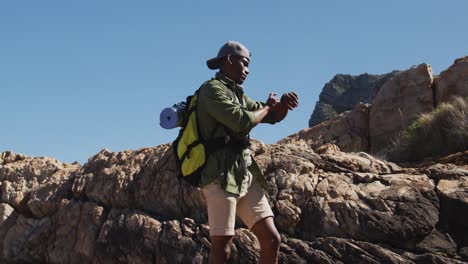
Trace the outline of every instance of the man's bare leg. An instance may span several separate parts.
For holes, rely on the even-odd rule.
[[[209,260],[209,264],[214,264],[227,263],[228,260],[230,255],[232,242],[233,240],[233,236],[212,236],[211,239],[211,250]]]
[[[277,230],[272,217],[268,217],[258,221],[252,228],[252,232],[256,235],[260,243],[261,250],[259,263],[262,264],[278,263],[278,258],[279,250],[281,242],[281,238]]]

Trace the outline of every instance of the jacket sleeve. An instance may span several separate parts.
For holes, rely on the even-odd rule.
[[[255,101],[246,95],[244,95],[244,101],[248,110],[253,111],[257,110],[265,106],[267,104],[266,103]],[[265,123],[274,124],[282,120],[277,120],[274,113],[273,112],[269,112],[266,117],[262,119],[261,123]]]
[[[227,93],[225,87],[215,82],[208,82],[203,86],[202,86],[199,93],[198,104],[204,105],[207,112],[210,116],[235,133],[244,134],[248,134],[255,125],[255,119],[254,114],[250,111],[241,107],[240,105],[233,103],[231,98]]]

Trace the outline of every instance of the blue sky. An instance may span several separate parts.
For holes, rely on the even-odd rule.
[[[164,130],[158,125],[159,112],[165,107],[183,100],[214,74],[205,65],[206,59],[215,56],[220,46],[228,40],[236,40],[245,44],[252,52],[251,73],[244,85],[247,94],[257,100],[265,100],[269,92],[282,93],[293,90],[300,95],[300,107],[291,112],[283,122],[274,126],[261,124],[252,131],[252,137],[271,143],[305,128],[323,86],[336,74],[385,73],[394,70],[403,70],[420,63],[429,63],[437,74],[451,65],[456,58],[468,55],[468,36],[466,26],[467,1],[248,1],[135,1],[107,0],[55,1],[44,0],[40,1],[0,1],[0,151],[10,150],[32,156],[50,156],[66,162],[83,162],[103,148],[115,151],[148,147],[170,142],[176,137],[178,130]]]

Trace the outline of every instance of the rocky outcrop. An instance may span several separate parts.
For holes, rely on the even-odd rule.
[[[453,233],[454,238],[461,242],[464,245],[468,244],[468,222],[466,221],[468,216],[468,176],[460,176],[456,178],[440,180],[437,186],[437,191],[440,197],[441,215],[442,215],[440,223],[441,227],[448,231]]]
[[[157,147],[116,153],[104,150],[93,157],[83,167],[76,164],[65,164],[50,158],[32,158],[7,152],[0,154],[1,201],[0,206],[0,263],[206,263],[210,248],[209,229],[207,225],[205,203],[201,192],[176,178],[174,157],[170,145],[162,145]],[[335,145],[325,145],[316,152],[303,142],[268,145],[256,141],[252,148],[270,186],[268,198],[275,214],[275,221],[282,238],[280,253],[280,263],[461,263],[468,260],[465,252],[467,248],[466,225],[462,217],[468,215],[465,165],[435,164],[417,168],[402,168],[395,164],[379,160],[367,154],[341,152]],[[254,235],[238,222],[231,257],[231,263],[255,263],[259,256],[259,245]]]
[[[390,73],[380,75],[362,74],[358,76],[339,74],[334,76],[333,79],[324,86],[309,121],[309,127],[313,127],[321,122],[328,120],[335,117],[341,113],[352,110],[357,103],[371,103],[383,85],[398,72],[395,71]]]
[[[390,80],[386,82],[372,103],[369,122],[370,146],[370,152],[375,153],[379,152],[384,149],[397,137],[399,132],[410,125],[412,121],[418,118],[420,114],[429,112],[433,110],[435,105],[432,86],[433,82],[433,78],[431,66],[426,64],[420,64],[397,74]]]
[[[277,210],[278,228],[289,235],[311,241],[319,237],[333,237],[350,238],[358,240],[391,244],[403,248],[412,248],[414,243],[429,233],[438,221],[438,202],[432,182],[424,175],[404,174],[398,166],[379,161],[363,153],[351,154],[340,152],[319,155],[310,150],[291,144],[286,151],[280,147],[272,149],[270,166],[276,168],[275,172],[267,174],[272,183],[271,200],[276,201],[273,208]]]
[[[430,64],[421,64],[400,72],[393,72],[380,80],[387,81],[379,86],[378,93],[374,96],[365,98],[371,98],[371,104],[366,108],[358,101],[354,102],[355,106],[353,110],[341,112],[335,109],[344,109],[341,97],[348,97],[349,102],[355,95],[348,94],[348,90],[340,88],[351,81],[339,74],[324,87],[319,101],[313,115],[313,120],[333,118],[299,132],[284,139],[280,143],[299,141],[305,141],[315,149],[323,144],[329,143],[336,144],[342,151],[364,151],[381,156],[385,156],[391,150],[403,131],[414,121],[423,114],[429,113],[442,103],[450,101],[453,96],[468,97],[468,57],[463,57],[455,60],[454,64],[437,76],[433,76]],[[323,113],[331,113],[329,116]],[[328,116],[322,118],[317,116]],[[319,123],[314,121],[313,125]]]
[[[342,151],[351,152],[369,151],[369,117],[370,105],[358,103],[351,111],[344,112],[332,119],[301,131],[285,138],[277,143],[290,143],[298,141],[304,141],[315,150],[327,143],[336,144]]]
[[[2,202],[6,203],[13,207],[21,214],[38,218],[51,215],[57,211],[59,202],[69,179],[71,174],[81,167],[77,164],[69,164],[63,163],[55,159],[42,157],[40,158],[33,158],[9,152],[5,152],[0,155],[0,171],[1,191]]]
[[[437,104],[439,104],[447,101],[453,96],[468,97],[468,56],[461,58],[455,60],[454,64],[440,74],[440,79],[437,86],[436,93],[436,100]]]
[[[147,148],[136,151],[129,151],[114,153],[107,150],[103,150],[92,158],[77,172],[74,178],[71,191],[76,199],[88,199],[109,208],[133,208],[158,215],[164,218],[177,219],[188,217],[201,221],[206,221],[206,209],[201,192],[195,192],[189,185],[180,185],[176,176],[176,164],[170,148],[170,143],[153,148]]]
[[[437,107],[437,103],[446,100],[453,95],[468,95],[465,75],[468,76],[468,56],[457,60],[450,68],[442,73],[440,77],[433,77],[431,66],[427,64],[421,64],[404,71],[394,73],[380,89],[370,105],[357,103],[353,110],[342,113],[330,120],[321,123],[311,128],[305,129],[280,141],[281,143],[301,140],[305,141],[313,148],[329,143],[336,144],[342,151],[364,151],[383,156],[393,145],[404,129],[424,113],[429,113]]]
[[[373,153],[380,153],[390,146],[400,132],[423,113],[431,112],[434,108],[433,77],[431,67],[425,63],[400,72],[395,72],[380,80],[386,80],[373,100],[371,105],[357,103],[352,111],[342,113],[334,118],[307,129],[301,131],[284,139],[278,143],[290,142],[302,140],[307,142],[314,149],[326,143],[336,144],[342,151],[363,151]]]

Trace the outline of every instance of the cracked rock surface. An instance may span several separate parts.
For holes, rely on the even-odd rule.
[[[63,163],[54,159],[42,157],[35,158],[9,152],[0,153],[0,263],[207,263],[210,249],[210,241],[205,202],[201,192],[177,179],[175,161],[170,144],[155,147],[121,152],[101,151],[83,165]],[[460,153],[439,163],[416,168],[405,168],[375,158],[365,153],[343,153],[335,146],[329,144],[316,153],[307,144],[299,142],[268,145],[254,141],[253,152],[270,186],[267,196],[274,212],[276,225],[282,236],[279,263],[466,263],[468,259],[468,187],[467,153]],[[254,235],[239,221],[236,228],[230,263],[257,263],[259,256],[259,244]]]

